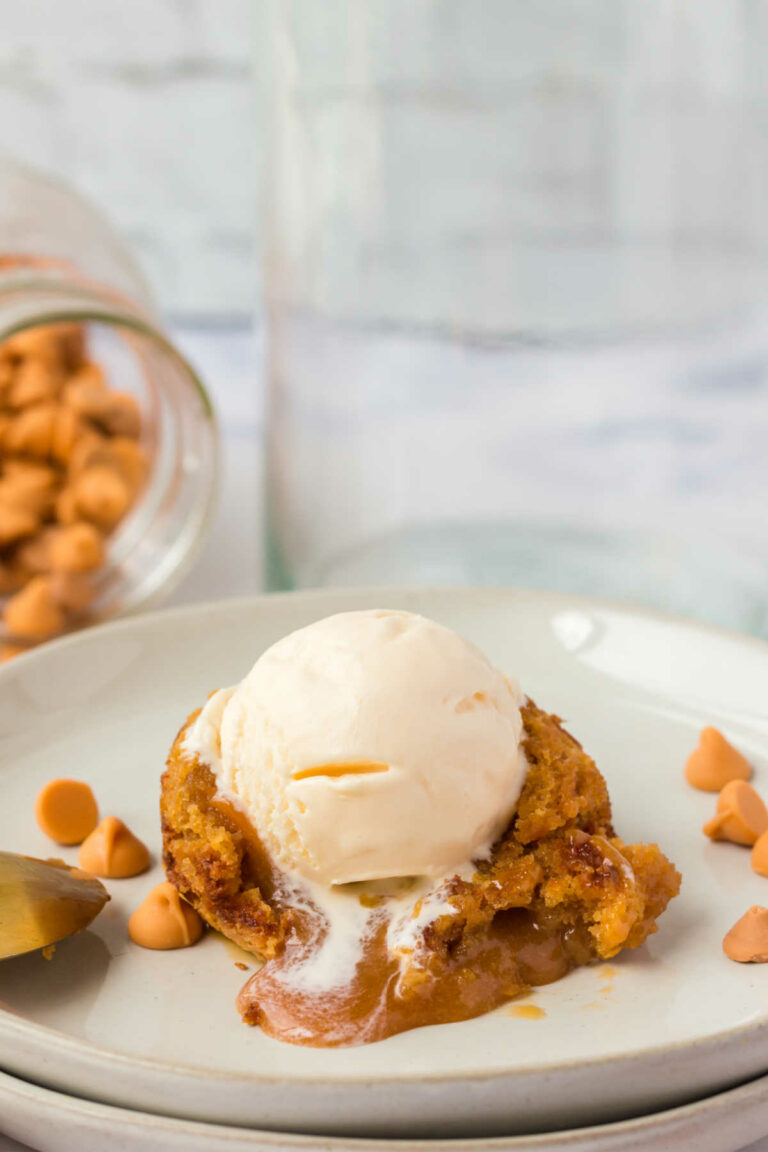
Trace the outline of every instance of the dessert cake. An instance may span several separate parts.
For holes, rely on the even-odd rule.
[[[511,818],[488,850],[468,866],[433,878],[382,877],[321,888],[305,883],[268,848],[243,804],[221,787],[216,771],[189,736],[200,716],[193,712],[173,743],[162,782],[161,808],[165,866],[169,880],[210,925],[265,962],[242,989],[237,1003],[244,1020],[286,1041],[322,1046],[366,1043],[421,1025],[459,1021],[484,1013],[531,988],[562,978],[570,969],[616,956],[622,949],[639,947],[657,928],[657,919],[680,888],[680,873],[655,844],[625,844],[614,831],[607,785],[594,762],[557,718],[520,696],[525,775]],[[337,775],[379,769],[349,763],[335,769]]]

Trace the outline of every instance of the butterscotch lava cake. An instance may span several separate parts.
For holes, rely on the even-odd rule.
[[[642,945],[680,885],[680,875],[656,844],[627,844],[615,834],[606,784],[594,762],[555,716],[541,710],[472,645],[445,627],[410,613],[366,610],[328,618],[286,637],[266,652],[239,686],[215,692],[187,721],[173,744],[162,780],[161,808],[165,866],[169,878],[210,925],[265,962],[241,990],[237,1003],[244,1020],[286,1041],[316,1045],[364,1044],[416,1026],[462,1020],[479,1015],[529,988],[561,978],[570,970]]]

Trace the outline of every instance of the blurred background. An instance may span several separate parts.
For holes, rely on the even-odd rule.
[[[255,189],[259,152],[255,121],[251,30],[254,17],[250,0],[136,0],[127,6],[110,0],[82,0],[64,4],[51,0],[0,5],[3,30],[0,46],[0,150],[66,181],[106,212],[143,269],[174,338],[212,388],[226,445],[222,466],[222,501],[205,554],[177,592],[179,602],[254,591],[261,579],[260,497],[262,472],[252,447],[260,435],[262,398],[257,379],[253,318],[256,299],[255,256]]]
[[[767,632],[768,433],[768,98],[763,63],[768,7],[764,0],[596,0],[587,6],[575,0],[487,0],[479,14],[469,0],[376,3],[365,0],[135,0],[128,6],[105,0],[30,0],[2,5],[0,151],[61,178],[104,211],[150,283],[167,337],[198,370],[220,416],[222,495],[205,553],[174,594],[179,601],[273,588],[331,583],[442,582],[505,583],[598,594],[678,611],[755,633]]]
[[[161,305],[173,321],[229,324],[250,321],[255,297],[255,189],[260,151],[254,120],[255,97],[251,37],[254,10],[250,0],[134,0],[127,5],[111,0],[29,0],[1,5],[3,33],[0,42],[0,148],[62,177],[101,205],[124,235],[149,277]]]

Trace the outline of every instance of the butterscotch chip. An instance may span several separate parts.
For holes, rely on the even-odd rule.
[[[80,417],[70,408],[63,404],[57,406],[52,432],[51,445],[51,457],[60,464],[67,464],[84,432],[84,425]]]
[[[141,424],[140,410],[137,402],[134,397],[126,393],[112,392],[107,394],[105,403],[101,413],[96,418],[99,423],[110,435],[133,438],[137,438],[140,434]]]
[[[687,781],[694,787],[705,791],[718,792],[728,783],[735,780],[749,780],[753,771],[743,755],[727,741],[725,737],[715,727],[705,727],[701,732],[699,745],[690,756],[686,764],[685,772]]]
[[[750,858],[751,866],[756,873],[768,877],[768,831],[764,831],[759,837],[755,843]]]
[[[45,576],[35,576],[17,593],[8,600],[3,609],[3,621],[10,634],[14,636],[40,640],[48,638],[63,630],[66,622],[64,614],[60,606],[53,597],[50,584]]]
[[[59,474],[55,468],[46,463],[8,457],[3,461],[3,477],[11,480],[26,491],[49,491],[55,488],[59,481]]]
[[[751,907],[736,923],[725,936],[723,942],[723,950],[730,959],[742,963],[762,963],[768,961],[768,909],[757,905]]]
[[[35,803],[35,816],[38,824],[43,832],[58,843],[64,845],[80,844],[96,827],[98,820],[98,807],[91,788],[85,782],[63,778],[51,781],[38,793]]]
[[[40,522],[39,517],[29,510],[0,500],[0,546],[11,544],[33,534],[37,531]]]
[[[108,438],[95,433],[80,437],[73,450],[68,465],[69,474],[74,478],[84,470],[93,466],[101,466],[113,469],[126,483],[133,495],[143,486],[147,471],[147,456],[136,440],[126,437]]]
[[[60,491],[55,501],[55,515],[60,524],[65,525],[70,525],[76,523],[80,518],[75,491],[73,486],[67,486]]]
[[[83,363],[69,375],[69,383],[76,389],[81,386],[85,386],[103,392],[106,390],[106,381],[104,373],[100,365],[92,361],[83,362]]]
[[[22,492],[18,489],[9,477],[3,477],[0,481],[0,504],[8,507],[24,509],[25,505]]]
[[[81,572],[74,572],[52,571],[48,577],[48,581],[52,597],[57,604],[68,613],[76,615],[82,614],[95,598],[95,590],[91,581],[91,573]]]
[[[7,451],[37,459],[46,459],[51,452],[56,415],[56,404],[38,404],[25,409],[16,416],[10,423],[5,434],[4,447]]]
[[[29,512],[39,519],[48,515],[53,508],[57,480],[51,469],[41,464],[33,464],[27,461],[9,461],[5,469],[5,474],[0,483],[0,502]]]
[[[86,360],[84,327],[78,324],[43,325],[23,331],[0,345],[0,441],[2,472],[0,486],[0,595],[12,596],[4,612],[5,626],[24,639],[41,640],[63,629],[69,614],[82,614],[95,598],[95,581],[89,578],[107,561],[102,533],[111,532],[125,515],[145,479],[148,462],[136,441],[141,424],[138,404],[132,396],[109,390],[100,364]]]
[[[29,346],[29,338],[34,336],[34,330],[27,331],[18,333],[5,339],[2,344],[2,355],[4,362],[16,366],[24,357],[27,353],[26,351]]]
[[[16,372],[14,365],[8,360],[0,358],[0,406],[6,406]],[[2,354],[2,348],[0,345],[0,357]]]
[[[60,365],[62,360],[62,346],[55,326],[46,325],[30,328],[16,334],[4,342],[5,353],[14,362],[18,363],[27,359],[41,361],[48,365]]]
[[[102,536],[92,524],[84,522],[79,522],[59,529],[49,542],[49,557],[50,567],[57,571],[70,573],[91,571],[101,566],[105,558],[105,552]]]
[[[83,326],[75,323],[63,323],[53,327],[58,341],[59,354],[62,367],[68,372],[75,372],[82,364],[85,357],[85,332]]]
[[[156,885],[129,919],[128,926],[129,935],[134,942],[144,948],[156,950],[169,950],[194,945],[203,933],[203,921],[195,910],[183,900],[175,887],[167,881]]]
[[[113,458],[111,450],[111,442],[104,436],[95,430],[89,427],[87,431],[80,435],[75,444],[68,461],[68,473],[73,478],[88,468],[95,465],[113,467]]]
[[[14,558],[19,568],[25,572],[27,576],[45,574],[51,569],[51,549],[54,540],[60,530],[54,527],[44,527],[33,536],[19,544],[14,553]]]
[[[37,525],[48,515],[53,506],[55,498],[53,490],[37,489],[27,488],[21,483],[17,484],[12,478],[0,480],[0,505],[26,514],[34,520]]]
[[[127,484],[133,494],[137,493],[145,483],[148,470],[148,463],[146,454],[136,440],[130,438],[117,436],[109,444],[108,450],[110,461]]]
[[[95,421],[100,419],[105,410],[109,395],[102,383],[89,379],[80,379],[83,369],[76,377],[72,377],[65,385],[62,395],[63,402],[76,414],[82,418]]]
[[[82,361],[85,348],[85,334],[81,325],[70,323],[62,323],[54,325],[40,325],[21,332],[3,342],[0,353],[5,360],[16,365],[28,360],[36,360],[60,370],[74,371]]]
[[[29,360],[24,362],[17,368],[11,385],[7,393],[7,404],[13,409],[22,409],[32,405],[55,400],[61,387],[62,379],[58,371],[39,360]]]
[[[15,560],[15,556],[0,562],[0,595],[5,596],[11,595],[17,591],[23,586],[27,579],[28,575]]]
[[[74,482],[75,505],[82,518],[95,524],[104,531],[109,531],[123,518],[130,504],[130,492],[125,482],[113,469],[101,466],[94,466],[84,470]]]
[[[768,810],[759,795],[751,785],[742,780],[733,780],[722,789],[718,798],[715,816],[703,826],[703,833],[714,840],[727,840],[737,844],[752,846],[764,832],[768,831]]]
[[[137,875],[149,868],[150,858],[148,849],[118,817],[110,816],[103,819],[82,844],[78,856],[78,864],[88,873],[107,878],[125,878]]]

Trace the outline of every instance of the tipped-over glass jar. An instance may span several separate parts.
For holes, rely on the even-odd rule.
[[[0,576],[5,654],[73,627],[144,607],[174,587],[192,563],[204,540],[214,506],[218,453],[217,435],[212,405],[197,374],[165,334],[145,282],[127,250],[98,211],[67,187],[11,160],[0,157]]]

